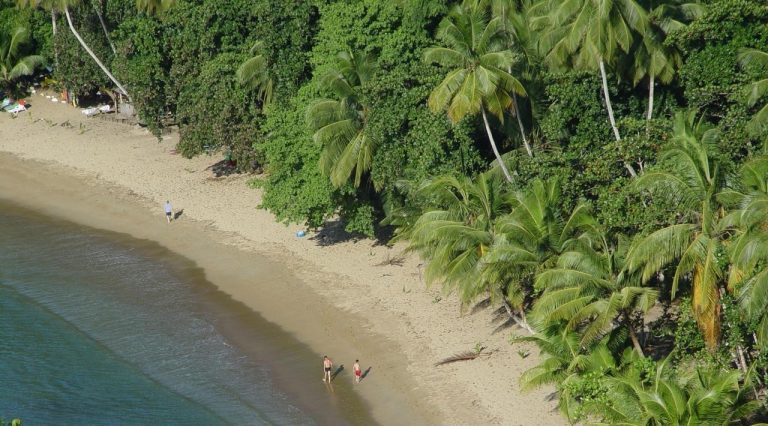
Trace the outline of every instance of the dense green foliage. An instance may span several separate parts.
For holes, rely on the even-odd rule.
[[[226,0],[59,2],[21,0],[23,11],[7,0],[0,0],[0,35],[22,26],[31,30],[24,54],[38,53],[46,57],[60,86],[85,97],[123,82],[142,121],[159,136],[164,126],[179,126],[179,151],[185,155],[215,154],[233,160],[240,172],[265,171],[251,182],[263,192],[262,205],[282,221],[321,227],[330,220],[341,220],[348,231],[370,236],[385,226],[425,259],[425,280],[458,295],[466,306],[488,297],[532,335],[518,339],[536,343],[543,353],[542,364],[522,375],[523,386],[555,385],[563,413],[571,420],[612,424],[724,424],[753,421],[763,413],[768,367],[768,163],[765,144],[768,136],[768,7],[763,0],[453,0]],[[83,42],[77,40],[62,15],[68,9]],[[111,78],[83,49],[85,43],[113,74]],[[24,79],[5,79],[4,84],[22,87]],[[95,4],[108,27],[102,30]]]

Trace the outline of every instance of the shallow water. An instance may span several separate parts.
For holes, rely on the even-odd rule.
[[[193,264],[151,243],[55,220],[6,204],[0,204],[0,405],[0,416],[6,418],[21,417],[25,424],[121,424],[150,422],[157,424],[361,424],[372,422],[361,402],[342,385],[334,392],[303,392],[295,381],[315,378],[317,356],[278,328],[216,290]]]

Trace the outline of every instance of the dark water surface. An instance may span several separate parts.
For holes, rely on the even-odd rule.
[[[368,424],[373,423],[361,401],[343,385],[334,390],[321,388],[317,354],[206,282],[203,273],[189,261],[151,243],[42,216],[8,204],[0,203],[0,417],[21,417],[26,425],[71,424],[105,425],[120,424]]]

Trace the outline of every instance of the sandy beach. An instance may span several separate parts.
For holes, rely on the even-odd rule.
[[[0,115],[0,163],[0,196],[35,210],[81,224],[154,241],[200,265],[211,282],[320,354],[327,354],[350,368],[355,358],[372,367],[369,377],[357,389],[380,424],[447,424],[557,425],[566,423],[547,398],[553,388],[521,393],[518,383],[519,375],[539,362],[536,348],[509,344],[510,335],[525,332],[515,327],[500,329],[492,308],[461,310],[456,298],[442,293],[438,287],[426,288],[421,279],[419,258],[403,254],[404,245],[386,246],[367,239],[330,242],[309,231],[302,239],[295,234],[302,226],[278,224],[269,212],[259,209],[260,192],[246,186],[252,176],[214,177],[208,167],[220,160],[220,156],[185,159],[175,153],[177,134],[166,135],[160,143],[143,128],[83,116],[78,109],[32,95],[30,110],[13,119],[8,113]],[[435,363],[456,353],[473,350],[479,344],[487,355],[474,360],[435,367]],[[177,222],[166,225],[162,203],[168,199],[181,214]],[[324,392],[318,359],[318,377],[310,385]],[[269,280],[259,280],[260,270],[270,270]],[[525,359],[517,353],[522,349],[531,352]]]

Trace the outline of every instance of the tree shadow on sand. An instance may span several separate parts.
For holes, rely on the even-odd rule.
[[[345,223],[338,219],[325,222],[315,235],[309,239],[316,242],[318,246],[324,247],[346,242],[356,242],[369,237],[362,234],[349,232],[345,229]],[[376,227],[374,234],[374,246],[387,245],[394,235],[395,228],[391,226],[386,226],[382,227]]]

